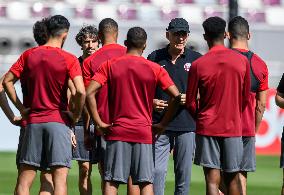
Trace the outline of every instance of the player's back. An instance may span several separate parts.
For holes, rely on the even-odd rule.
[[[241,136],[241,119],[242,107],[244,104],[244,99],[243,95],[244,91],[245,78],[247,73],[248,65],[247,59],[241,55],[223,46],[218,46],[211,49],[207,54],[195,61],[199,80],[199,87],[200,99],[197,126],[198,131],[204,134],[208,134],[210,129],[215,135],[213,136]]]
[[[74,70],[78,68],[78,61],[76,57],[66,52],[59,48],[52,47],[46,46],[40,46],[30,52],[26,60],[25,74],[28,78],[27,83],[29,102],[29,106],[31,109],[31,113],[29,117],[32,123],[52,121],[57,122],[63,122],[62,116],[60,114],[62,110],[67,110],[67,95],[68,83],[69,75],[74,73],[74,71],[80,74],[80,65],[78,70]]]

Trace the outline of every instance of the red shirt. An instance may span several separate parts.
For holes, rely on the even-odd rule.
[[[69,124],[68,118],[60,111],[67,110],[67,98],[68,80],[69,78],[73,79],[77,76],[82,76],[81,69],[78,59],[73,55],[58,48],[46,46],[40,46],[28,50],[22,54],[15,64],[11,67],[10,71],[18,78],[25,78],[26,83],[27,103],[25,106],[31,108],[31,112],[27,120],[28,123],[34,123],[57,122],[67,124]]]
[[[153,101],[155,93],[156,87],[158,85],[164,90],[173,85],[175,85],[166,71],[162,67],[155,63],[147,60],[145,58],[138,56],[126,55],[122,57],[110,60],[103,64],[92,79],[103,85],[108,82],[110,117],[110,121],[113,125],[111,128],[111,133],[105,137],[108,140],[116,140],[128,142],[151,144],[152,142],[152,132],[151,128],[152,122]]]
[[[243,113],[242,118],[242,130],[243,136],[255,136],[255,117],[256,97],[256,93],[252,92],[250,92],[249,98],[249,102],[246,108]],[[267,66],[263,60],[257,55],[253,53],[253,56],[251,60],[251,63],[252,69],[256,78],[259,82],[260,86],[259,84],[258,92],[263,91],[268,89],[268,71]],[[248,52],[248,50],[240,49],[238,49],[239,51],[244,52]]]
[[[186,105],[192,116],[196,118],[196,133],[207,136],[231,137],[242,136],[241,115],[247,104],[250,90],[250,72],[249,63],[246,57],[222,46],[214,46],[209,52],[192,63],[192,65],[189,71],[187,92],[186,99]],[[198,109],[196,105],[196,100],[198,89],[200,94]]]
[[[92,78],[102,63],[112,58],[120,57],[126,54],[126,48],[118,44],[110,44],[104,46],[97,51],[92,55],[86,59],[84,60],[82,69],[85,86],[88,86]],[[109,121],[108,102],[108,96],[107,85],[106,85],[101,88],[101,90],[97,94],[96,98],[98,107],[98,112],[103,121],[107,122]]]

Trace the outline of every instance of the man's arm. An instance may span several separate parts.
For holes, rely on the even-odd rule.
[[[263,115],[266,107],[267,91],[268,90],[264,90],[264,91],[257,92],[256,96],[256,100],[255,115],[255,131],[257,132],[259,128],[260,124],[262,120]]]
[[[3,83],[5,76],[2,76],[0,79],[0,106],[7,117],[12,124],[16,125],[20,125],[21,119],[21,117],[19,117],[15,116],[12,110],[9,105],[5,92],[3,87]]]
[[[87,89],[87,93],[86,104],[88,109],[91,116],[91,117],[96,124],[97,126],[97,130],[101,131],[102,133],[106,133],[107,128],[110,126],[110,125],[103,122],[100,117],[97,108],[97,104],[95,96],[96,94],[102,86],[99,82],[92,80],[89,85]]]
[[[244,111],[249,102],[250,92],[251,85],[250,76],[250,65],[247,59],[246,62],[246,71],[244,79],[242,95],[242,111]]]
[[[277,92],[277,93],[275,97],[275,101],[277,106],[279,106],[279,107],[284,109],[284,93]]]
[[[20,112],[22,116],[22,117],[26,117],[28,113],[29,109],[30,108],[25,108],[23,104],[18,97],[16,91],[14,87],[14,83],[19,79],[11,72],[8,72],[5,77],[3,82],[3,86],[5,90],[5,91],[9,98],[15,106]]]
[[[80,116],[82,112],[83,106],[84,108],[86,94],[84,85],[82,76],[77,76],[71,81],[73,81],[76,91],[75,95],[74,96],[74,105],[73,122],[77,123],[80,118]]]

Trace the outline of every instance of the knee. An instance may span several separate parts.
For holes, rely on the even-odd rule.
[[[83,178],[90,178],[91,174],[91,170],[89,166],[84,164],[81,164],[80,168],[79,172],[80,170],[80,177]]]

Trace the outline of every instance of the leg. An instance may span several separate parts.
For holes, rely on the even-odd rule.
[[[221,176],[221,180],[219,185],[220,195],[223,194],[227,194],[227,191],[224,179],[224,176],[222,170],[220,174]]]
[[[284,195],[284,168],[283,170],[283,175],[282,186],[281,195]]]
[[[33,166],[22,164],[20,165],[19,174],[15,190],[15,194],[18,195],[29,195],[30,193],[29,191],[34,179],[36,175],[36,168]]]
[[[140,190],[139,185],[134,185],[132,182],[132,180],[131,175],[128,179],[127,188],[127,195],[140,195]]]
[[[192,161],[195,147],[195,133],[191,132],[181,132],[183,133],[178,133],[175,137],[175,143],[173,156],[174,158],[175,183],[175,195],[188,195],[189,193],[189,188],[190,184],[191,176]]]
[[[153,184],[149,183],[140,183],[139,186],[141,194],[142,195],[154,195],[153,186]]]
[[[204,174],[206,183],[206,195],[219,195],[219,185],[221,178],[220,174],[220,170],[218,169],[216,169],[204,167],[203,170],[204,170]]]
[[[92,166],[90,162],[80,161],[78,161],[79,169],[79,190],[81,195],[91,195],[92,193],[92,187],[91,178]]]
[[[103,195],[104,193],[105,184],[104,177],[104,173],[103,162],[101,161],[99,162],[98,163],[98,168],[101,178],[101,189]]]
[[[111,181],[107,181],[105,182],[104,195],[117,195],[119,184],[115,182]]]
[[[67,195],[67,177],[69,169],[67,167],[55,166],[57,167],[52,167],[51,174],[52,172],[52,178],[54,186],[54,195]]]
[[[228,194],[231,195],[242,195],[242,189],[241,182],[239,177],[239,173],[238,172],[230,173],[225,173],[224,171],[224,179],[226,187],[228,190]]]
[[[239,173],[239,177],[241,185],[242,190],[242,194],[244,195],[248,194],[246,193],[247,185],[247,172],[243,171]]]
[[[53,184],[52,177],[51,173],[48,171],[41,171],[40,178],[40,190],[39,195],[52,195],[54,192],[54,188]]]
[[[154,184],[153,182],[154,194],[157,195],[164,195],[165,181],[166,176],[169,157],[170,151],[170,139],[168,135],[166,134],[162,134],[156,141],[154,147],[154,162],[155,166],[154,171]]]

